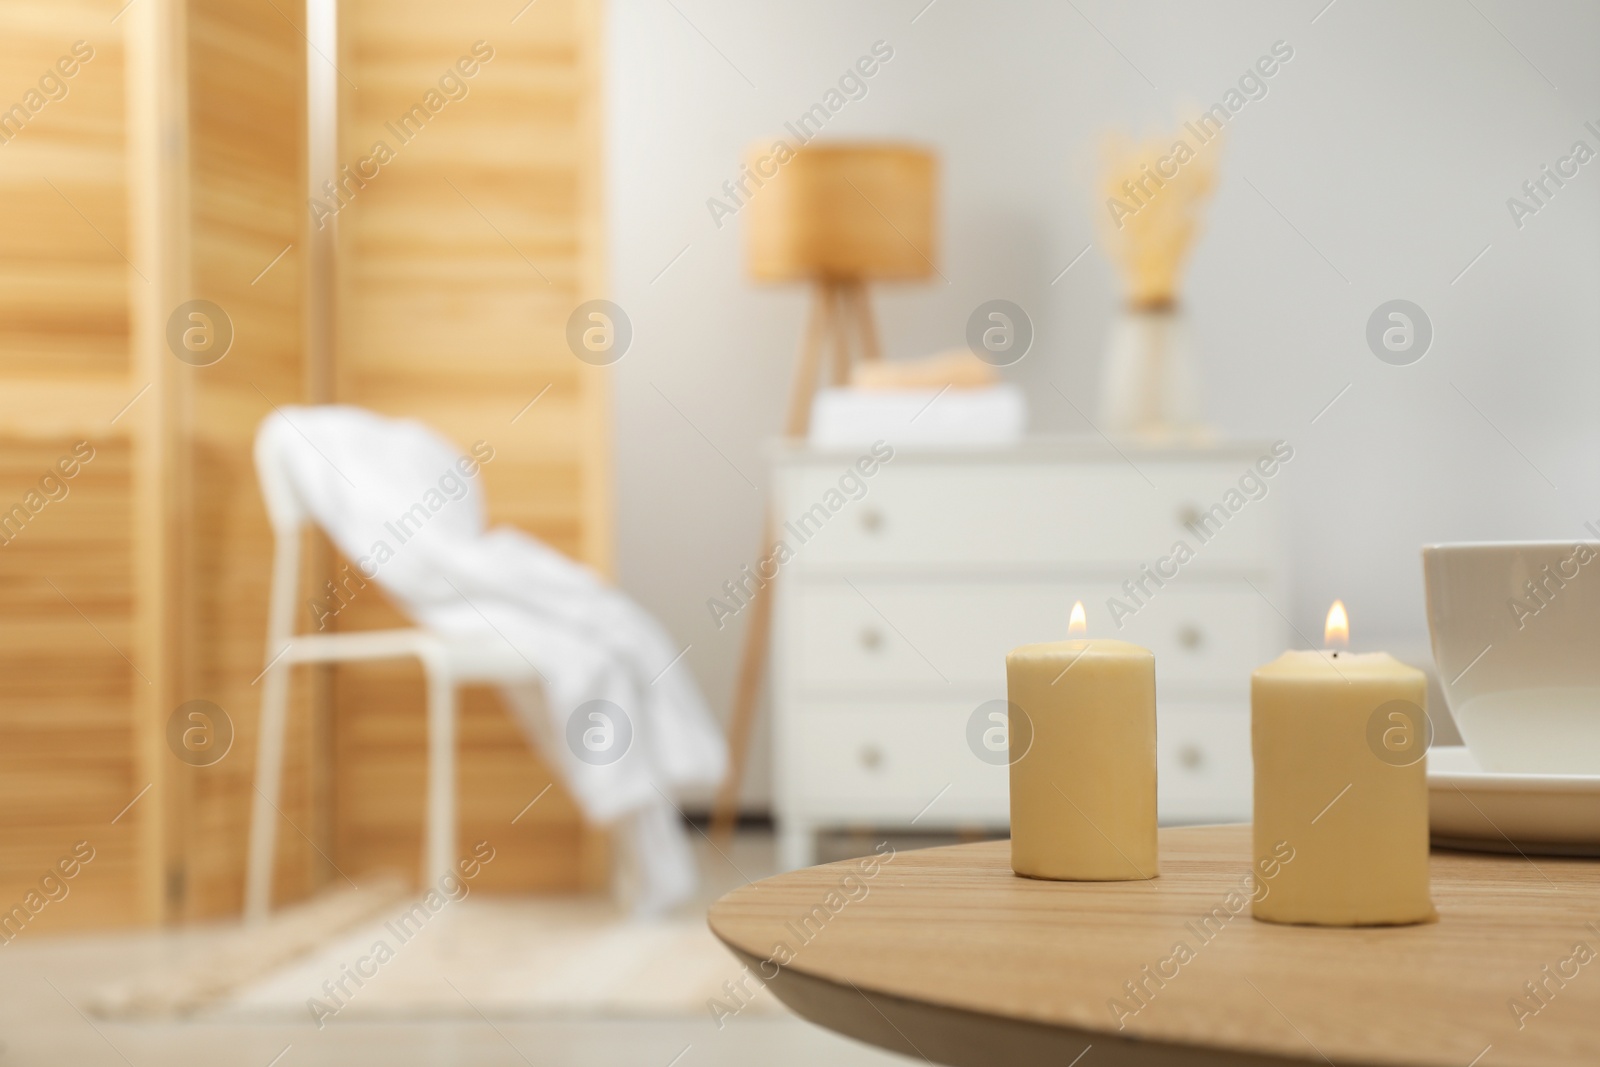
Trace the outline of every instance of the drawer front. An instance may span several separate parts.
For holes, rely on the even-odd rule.
[[[930,828],[962,822],[1006,825],[1009,817],[1009,769],[980,760],[967,745],[967,726],[977,704],[943,702],[926,706],[911,704],[852,705],[840,703],[808,707],[791,721],[783,759],[784,788],[810,817],[845,822],[909,824]]]
[[[778,511],[779,533],[795,553],[797,567],[863,564],[910,566],[982,560],[1031,565],[1152,563],[1169,553],[1183,539],[1197,556],[1190,566],[1220,567],[1257,566],[1277,550],[1275,479],[1262,480],[1267,495],[1252,501],[1238,491],[1239,479],[1250,470],[1247,460],[1140,463],[1146,478],[1123,462],[885,465],[871,478],[859,499],[845,499],[838,491],[839,470],[810,465],[788,471]],[[1210,514],[1201,534],[1185,524]],[[840,504],[830,513],[826,502]]]
[[[1286,647],[1282,619],[1244,580],[1223,581],[1181,577],[1153,595],[1119,630],[1111,620],[1106,601],[1114,596],[1131,605],[1122,590],[1107,581],[1064,582],[980,581],[930,584],[877,579],[803,580],[786,589],[787,646],[796,652],[794,681],[803,689],[866,685],[977,684],[1004,689],[1006,653],[1021,644],[1065,637],[1071,605],[1077,598],[1085,601],[1091,636],[1112,636],[1144,645],[1156,653],[1158,684],[1245,691],[1250,672]],[[1270,597],[1275,591],[1259,576],[1254,584]]]
[[[1248,710],[1219,710],[1206,704],[1195,707],[1177,705],[1159,710],[1157,752],[1159,806],[1164,822],[1213,822],[1248,821],[1252,815],[1253,770],[1250,743],[1250,721]]]
[[[844,823],[915,825],[928,828],[975,823],[1006,825],[1009,820],[1009,768],[982,760],[969,746],[969,722],[979,704],[939,704],[821,702],[798,709],[786,722],[780,758],[784,804],[810,820]],[[1158,711],[1157,744],[1159,814],[1163,822],[1244,821],[1250,818],[1251,774],[1248,714],[1204,704],[1173,704]]]

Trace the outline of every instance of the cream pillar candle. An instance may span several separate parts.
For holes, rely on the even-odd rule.
[[[1123,641],[1071,639],[1018,647],[1007,655],[1008,696],[1012,706],[1010,786],[1012,868],[1017,875],[1044,879],[1099,881],[1147,879],[1157,876],[1156,733],[1154,656],[1146,649]],[[1068,635],[1085,632],[1082,602],[1075,604]]]
[[[1292,861],[1282,863],[1270,893],[1253,902],[1253,917],[1269,922],[1340,926],[1410,924],[1437,918],[1429,893],[1429,834],[1425,752],[1431,736],[1425,712],[1426,676],[1382,652],[1359,654],[1327,649],[1320,651],[1289,651],[1252,675],[1252,742],[1254,762],[1254,855],[1258,865],[1279,855],[1274,850],[1292,848]],[[1348,633],[1342,602],[1329,612],[1328,644]]]

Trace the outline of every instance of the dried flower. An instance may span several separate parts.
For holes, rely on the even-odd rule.
[[[1108,135],[1104,148],[1106,167],[1103,187],[1107,199],[1102,217],[1108,251],[1122,267],[1129,286],[1129,303],[1136,308],[1167,308],[1176,304],[1177,276],[1198,233],[1200,212],[1214,189],[1219,152],[1220,133],[1197,145],[1192,131],[1184,129],[1166,145],[1158,138],[1140,143],[1121,133]]]

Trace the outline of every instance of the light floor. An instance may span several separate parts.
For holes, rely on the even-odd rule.
[[[112,1022],[91,1017],[78,1008],[93,990],[217,935],[207,930],[20,939],[0,948],[0,1067],[127,1065],[131,1067],[186,1067],[191,1064],[287,1067],[378,1065],[385,1067],[454,1067],[458,1065],[640,1065],[644,1067],[705,1067],[740,1064],[783,1066],[820,1063],[833,1067],[904,1064],[907,1060],[845,1039],[788,1014],[737,1016],[719,1031],[706,1013],[675,1019],[446,1020],[403,1022],[333,1022],[320,1032],[309,1021],[245,1023],[192,1021]],[[707,901],[744,881],[732,864],[754,878],[773,870],[771,836],[743,833],[726,859],[701,842]]]

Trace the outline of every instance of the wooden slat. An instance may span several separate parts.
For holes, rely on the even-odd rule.
[[[306,394],[303,307],[305,43],[300,31],[264,0],[187,0],[187,30],[191,292],[224,308],[235,327],[234,345],[222,361],[204,368],[181,367],[188,402],[182,416],[185,518],[184,627],[189,653],[182,671],[183,699],[208,699],[225,709],[236,731],[233,750],[214,766],[174,768],[188,799],[183,856],[186,873],[182,914],[193,918],[234,913],[241,907],[247,830],[253,789],[260,686],[252,683],[263,667],[272,538],[255,476],[252,452],[255,429],[276,405],[301,402]],[[310,674],[301,671],[294,686],[282,799],[275,900],[292,900],[338,876],[307,844],[300,831],[317,838],[312,769],[314,705]]]

